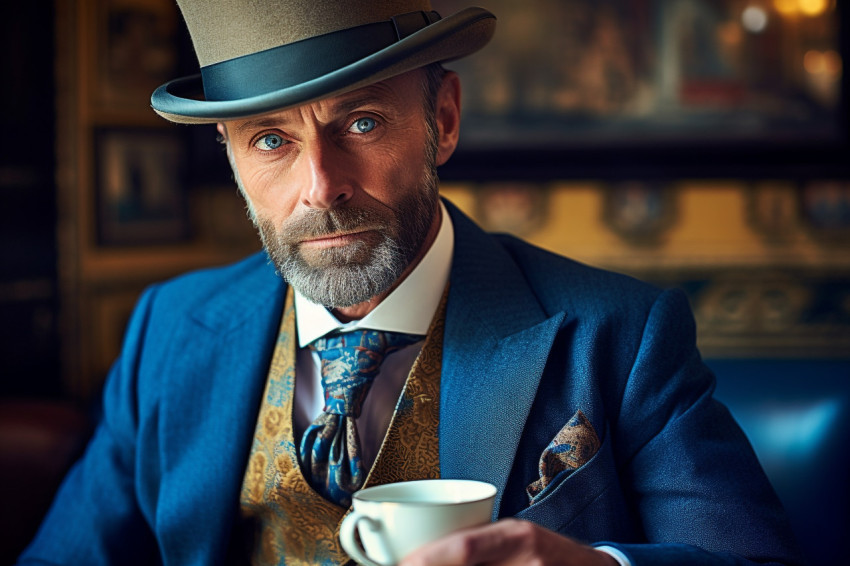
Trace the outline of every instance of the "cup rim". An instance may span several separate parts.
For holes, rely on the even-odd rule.
[[[352,499],[365,503],[371,503],[385,505],[398,505],[427,507],[434,506],[451,506],[482,502],[495,497],[497,490],[496,486],[488,482],[478,480],[445,478],[436,478],[432,479],[414,480],[372,486],[358,491],[352,495]],[[425,484],[443,482],[448,482],[471,484],[477,485],[487,490],[486,494],[480,497],[465,499],[462,501],[410,501],[378,500],[368,498],[368,496],[376,491],[381,491],[381,488],[397,487],[400,484]]]

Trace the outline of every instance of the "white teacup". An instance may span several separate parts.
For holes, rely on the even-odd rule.
[[[471,480],[436,479],[395,483],[363,489],[353,494],[353,511],[341,522],[340,541],[347,554],[361,564],[372,566],[392,566],[419,547],[460,529],[487,523],[491,520],[496,489],[492,484]],[[359,534],[362,547],[358,543],[355,531]]]

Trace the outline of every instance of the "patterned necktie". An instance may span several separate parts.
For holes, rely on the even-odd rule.
[[[363,403],[384,358],[392,352],[423,339],[417,335],[369,330],[359,330],[346,333],[333,332],[312,342],[309,347],[318,352],[321,359],[321,379],[324,390],[325,404],[323,411],[304,432],[300,448],[301,466],[304,476],[315,490],[328,500],[346,508],[350,505],[352,493],[362,487],[368,471],[362,463],[360,441],[355,422],[360,415]]]

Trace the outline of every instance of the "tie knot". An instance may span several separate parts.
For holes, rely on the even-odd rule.
[[[321,361],[321,373],[325,399],[325,412],[359,418],[363,402],[380,367],[387,355],[405,346],[415,343],[422,338],[418,335],[370,330],[358,330],[346,333],[334,332],[312,342],[309,347],[319,353]]]

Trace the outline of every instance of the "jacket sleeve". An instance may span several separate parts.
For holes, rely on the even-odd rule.
[[[143,295],[128,325],[122,356],[115,363],[106,382],[103,399],[103,416],[84,454],[65,478],[35,538],[19,559],[18,565],[83,564],[94,566],[112,564],[131,565],[160,563],[152,531],[153,517],[140,504],[139,469],[146,463],[139,458],[138,430],[146,424],[140,421],[136,372],[148,329],[147,324],[155,289],[150,289]]]
[[[649,313],[638,351],[625,385],[612,440],[621,456],[621,481],[648,542],[644,544],[603,543],[620,549],[635,566],[687,564],[692,565],[738,565],[758,563],[797,564],[801,562],[786,516],[748,441],[725,407],[712,397],[715,384],[714,377],[701,360],[695,346],[695,327],[686,298],[681,292],[669,291],[659,296]]]

